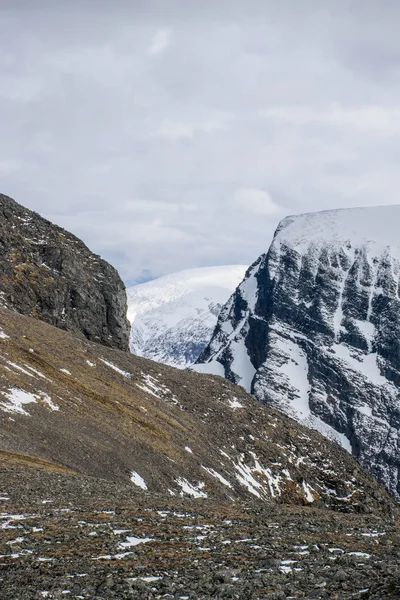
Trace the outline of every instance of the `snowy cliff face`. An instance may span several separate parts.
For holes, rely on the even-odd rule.
[[[222,310],[212,340],[199,359],[198,370],[224,375],[253,393],[261,400],[334,438],[360,459],[363,464],[400,498],[400,455],[399,440],[400,418],[400,310],[399,287],[400,261],[400,205],[372,208],[328,211],[285,218],[278,228],[268,253],[261,256],[247,272],[245,279]]]
[[[243,278],[246,267],[239,265],[230,266],[203,268],[184,271],[166,276],[150,282],[132,287],[128,289],[128,318],[132,324],[130,348],[132,353],[164,363],[183,368],[193,363],[209,342],[222,306]]]

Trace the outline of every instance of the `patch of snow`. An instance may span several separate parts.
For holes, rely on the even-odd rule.
[[[304,481],[303,480],[302,485],[306,497],[306,501],[310,503],[312,503],[316,500],[315,499],[312,493],[313,489],[311,486]]]
[[[120,549],[124,549],[132,547],[134,547],[141,544],[150,542],[155,540],[152,538],[139,538],[131,536],[132,537],[127,537],[127,541],[125,542],[121,542],[118,547]]]
[[[309,398],[310,388],[308,378],[308,366],[307,357],[304,351],[292,340],[277,336],[276,341],[277,350],[287,359],[285,363],[281,365],[280,371],[286,378],[286,384],[291,390],[290,407],[298,418],[306,418],[310,415]]]
[[[121,375],[126,378],[130,378],[131,377],[131,373],[128,372],[121,369],[108,360],[104,359],[101,358],[100,360],[106,365]]]
[[[261,488],[261,484],[255,479],[252,474],[252,469],[248,465],[244,464],[243,459],[234,465],[234,466],[238,472],[236,476],[240,483],[247,488],[250,493],[259,498],[262,497],[257,489],[257,488]]]
[[[25,369],[19,365],[11,361],[7,361],[8,365],[9,365],[15,369],[16,369],[24,374],[29,376],[30,377],[34,377],[34,375],[30,372]]]
[[[0,339],[8,339],[11,337],[7,335],[1,327],[0,330]]]
[[[354,322],[361,333],[367,342],[368,352],[371,353],[372,351],[372,344],[374,340],[376,332],[375,327],[371,321],[354,319]],[[373,286],[372,289],[373,291]],[[371,309],[372,311],[372,306]]]
[[[61,368],[60,371],[68,375],[71,375],[71,372],[64,368]]]
[[[139,577],[129,578],[129,581],[133,581],[140,580],[147,582],[153,582],[158,581],[163,578],[159,577],[161,576],[141,576]]]
[[[223,476],[213,469],[209,468],[206,467],[202,465],[202,468],[208,473],[219,480],[222,484],[230,488],[232,488],[232,486]]]
[[[41,378],[45,379],[46,380],[51,382],[51,380],[38,370],[29,365],[24,365],[25,367],[34,373]]]
[[[210,362],[204,363],[195,364],[191,365],[190,369],[199,373],[203,373],[212,375],[216,375],[221,377],[225,377],[225,372],[224,368],[222,364],[216,360]]]
[[[239,379],[238,383],[250,394],[252,382],[256,373],[256,370],[251,362],[251,360],[243,337],[239,337],[232,341],[230,346],[233,356],[233,360],[231,367],[232,372],[236,374]]]
[[[0,401],[0,408],[6,412],[13,413],[22,414],[29,417],[31,415],[22,407],[28,404],[42,402],[49,408],[54,411],[59,411],[59,406],[53,403],[50,397],[43,392],[37,392],[36,395],[17,388],[13,388],[6,392],[0,392],[0,396],[6,397],[6,401]]]
[[[244,406],[240,403],[236,397],[231,400],[228,400],[228,405],[229,403],[230,408],[236,409],[237,408],[244,408]]]
[[[51,410],[55,411],[59,411],[60,409],[60,407],[52,401],[52,399],[46,394],[42,392],[39,392],[38,395],[40,395],[40,398],[42,402],[48,406]]]
[[[136,383],[136,386],[143,391],[144,391],[149,394],[152,395],[157,398],[161,399],[161,397],[153,390],[147,386]]]
[[[205,485],[204,482],[200,482],[196,485],[192,484],[182,477],[176,480],[176,482],[181,489],[180,496],[188,495],[195,498],[207,498],[207,492],[202,491]]]
[[[134,471],[132,471],[131,477],[131,481],[137,486],[143,489],[143,490],[147,490],[148,489],[144,479],[136,472]]]
[[[366,404],[363,405],[355,407],[358,411],[365,415],[369,417],[372,417],[372,409]]]
[[[352,449],[350,440],[346,436],[346,435],[337,431],[332,427],[323,421],[318,417],[314,415],[310,414],[308,418],[302,422],[309,427],[318,431],[323,435],[329,439],[334,441],[343,447],[347,452],[352,453]]]
[[[26,392],[17,388],[13,388],[7,393],[1,391],[0,395],[6,398],[6,402],[0,401],[0,408],[6,411],[6,412],[22,414],[30,417],[29,413],[22,407],[31,403],[37,403],[37,397],[30,392]]]
[[[193,453],[190,447],[188,446],[186,446],[185,449],[188,453],[193,454]]]
[[[377,362],[377,353],[361,354],[356,358],[347,345],[342,343],[343,344],[333,344],[332,349],[338,358],[346,363],[349,368],[357,373],[360,373],[374,384],[377,385],[383,385],[388,384],[387,379],[381,375]]]

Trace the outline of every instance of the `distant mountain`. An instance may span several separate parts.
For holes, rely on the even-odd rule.
[[[217,321],[220,310],[244,276],[247,267],[241,265],[193,269],[171,274],[149,282],[128,288],[128,318],[132,324],[130,347],[133,354],[145,357],[167,364],[182,368],[194,363],[209,341]]]
[[[212,339],[200,358],[196,370],[220,374],[241,385],[262,401],[337,440],[352,453],[400,499],[400,205],[320,212],[285,218],[279,225],[269,251],[257,260],[222,311]]]

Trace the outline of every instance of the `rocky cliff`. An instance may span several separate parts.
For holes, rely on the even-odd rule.
[[[400,205],[374,208],[330,211],[285,218],[278,228],[268,253],[260,257],[249,270],[243,282],[223,309],[211,342],[200,358],[199,370],[221,374],[255,394],[258,399],[286,413],[336,439],[351,452],[400,499],[400,455],[399,440],[400,418],[400,310],[399,287],[400,261]]]
[[[68,232],[18,204],[8,196],[0,195],[0,299],[2,304],[23,314],[30,315],[63,329],[80,332],[89,339],[109,346],[127,350],[129,341],[129,326],[126,316],[126,294],[124,285],[115,269],[88,249],[83,242]]]

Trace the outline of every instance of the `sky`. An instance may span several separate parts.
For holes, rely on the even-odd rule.
[[[90,248],[116,266],[127,283],[139,282],[182,269],[229,264],[250,264],[268,247],[277,224],[285,215],[333,208],[400,203],[400,38],[398,34],[400,3],[395,0],[375,1],[329,0],[112,0],[0,0],[0,191],[80,236]]]

